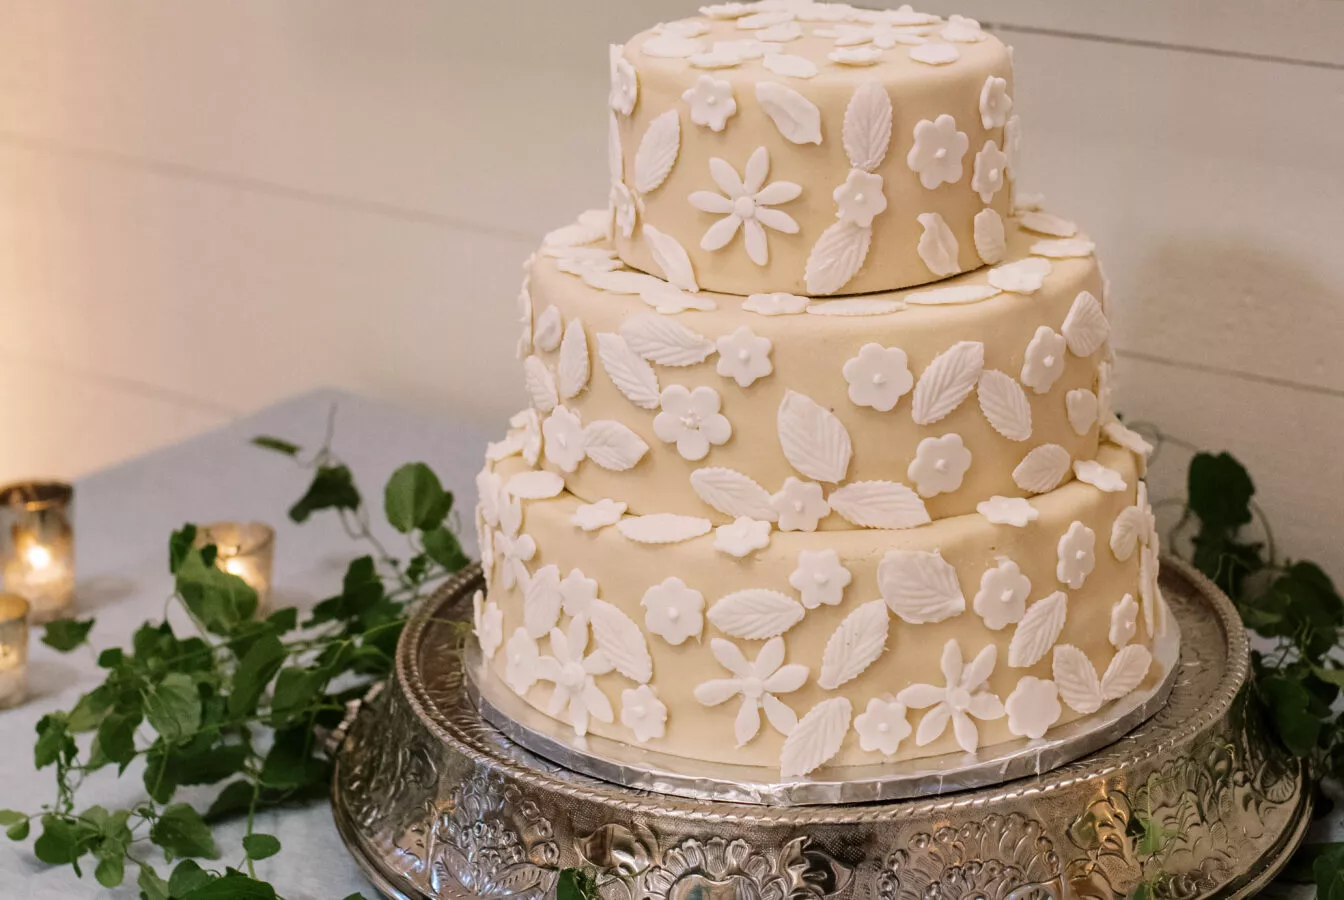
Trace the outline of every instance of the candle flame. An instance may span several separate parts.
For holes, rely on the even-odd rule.
[[[30,567],[35,570],[40,570],[45,569],[51,566],[53,560],[51,551],[47,547],[37,544],[33,544],[26,549],[25,554],[26,559]]]
[[[236,558],[228,558],[223,561],[223,567],[225,571],[236,576],[243,577],[247,572],[247,566],[240,560]]]

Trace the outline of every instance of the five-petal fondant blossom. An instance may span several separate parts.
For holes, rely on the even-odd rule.
[[[689,105],[691,121],[696,125],[707,127],[713,131],[720,132],[724,129],[727,119],[736,113],[737,107],[730,82],[707,74],[701,74],[694,85],[682,94],[682,99]]]
[[[505,647],[506,658],[505,681],[518,695],[525,695],[538,680],[538,665],[540,657],[537,641],[529,636],[525,628],[520,626],[513,632]]]
[[[883,191],[883,181],[882,176],[856,168],[851,170],[844,183],[835,189],[833,195],[838,207],[837,218],[866,228],[871,226],[874,218],[888,207]]]
[[[583,428],[579,415],[562,405],[556,407],[548,417],[542,427],[545,440],[545,458],[564,472],[572,473],[586,456],[583,435]]]
[[[989,139],[975,157],[971,186],[972,190],[978,193],[983,203],[990,203],[994,196],[1004,185],[1005,173],[1007,158],[1000,150],[995,141]]]
[[[636,102],[638,87],[636,71],[631,63],[625,59],[623,46],[611,45],[609,49],[610,77],[609,106],[615,111],[626,116],[630,115]]]
[[[784,292],[756,294],[750,295],[741,307],[745,310],[764,316],[792,315],[804,313],[810,302],[809,298]]]
[[[637,742],[643,743],[664,736],[667,717],[667,709],[648,684],[642,684],[635,688],[622,690],[620,723],[633,731]]]
[[[1108,640],[1117,650],[1122,649],[1135,635],[1137,631],[1137,619],[1139,611],[1139,606],[1132,594],[1127,593],[1112,608],[1108,633]]]
[[[652,633],[658,635],[672,645],[679,645],[691,637],[697,638],[702,634],[705,602],[702,593],[687,586],[682,579],[673,576],[650,588],[644,594],[640,604],[645,608],[645,626]]]
[[[763,549],[769,545],[772,525],[769,521],[755,519],[745,516],[738,516],[732,524],[720,526],[716,529],[714,544],[715,549],[739,558],[745,557],[758,550]]]
[[[1007,91],[1007,81],[1003,78],[991,75],[987,79],[981,90],[980,99],[980,109],[982,125],[987,129],[993,129],[1003,127],[1012,108],[1013,102]]]
[[[559,583],[558,588],[562,601],[562,607],[565,614],[573,617],[588,616],[593,601],[597,598],[598,584],[596,580],[588,577],[579,569],[574,568]]]
[[[982,576],[979,590],[973,600],[973,607],[976,613],[981,616],[988,628],[996,631],[1021,620],[1025,612],[1026,600],[1031,588],[1030,580],[1022,572],[1015,562],[1006,558],[1000,560],[997,566],[986,571]]]
[[[694,461],[702,459],[707,455],[711,445],[721,445],[730,438],[732,430],[729,420],[719,413],[720,397],[712,387],[700,386],[691,391],[680,385],[671,385],[663,390],[660,396],[660,412],[653,421],[654,433],[663,441],[676,444],[678,452],[683,458]]]
[[[912,730],[907,717],[908,711],[905,705],[893,699],[874,698],[869,701],[865,710],[855,718],[854,726],[859,736],[861,749],[867,752],[879,752],[887,756],[895,755],[901,742],[911,734]]]
[[[913,481],[920,496],[926,498],[957,490],[961,485],[965,474],[971,463],[971,454],[958,434],[952,433],[940,437],[923,439],[917,447],[915,459],[911,462],[907,470],[908,477]]]
[[[760,146],[749,157],[743,177],[739,177],[732,165],[718,157],[710,159],[710,172],[722,194],[706,191],[696,191],[690,195],[690,203],[701,211],[724,216],[707,230],[700,243],[702,249],[712,251],[726,246],[741,228],[749,258],[759,266],[766,266],[769,258],[766,228],[793,235],[800,229],[797,223],[789,214],[771,207],[796,199],[801,193],[802,187],[794,182],[780,181],[766,184],[770,164],[768,150]]]
[[[1038,394],[1047,393],[1062,374],[1065,362],[1066,339],[1048,326],[1042,325],[1037,330],[1027,348],[1021,374],[1021,382]]]
[[[758,336],[746,326],[740,326],[732,334],[721,337],[715,342],[718,355],[716,371],[721,377],[732,378],[740,387],[748,387],[756,380],[770,374],[774,370],[770,358],[772,343],[768,338]]]
[[[916,733],[916,745],[925,746],[942,735],[950,720],[959,746],[967,752],[974,752],[979,744],[978,729],[972,718],[987,721],[999,719],[1004,715],[1004,707],[998,696],[988,691],[985,685],[997,662],[997,649],[995,645],[986,645],[968,665],[963,663],[962,650],[954,638],[946,643],[941,658],[941,668],[945,682],[943,686],[916,684],[903,689],[897,696],[898,701],[913,709],[928,709],[921,720]]]
[[[830,513],[830,507],[819,484],[803,481],[791,476],[785,480],[780,490],[771,497],[770,506],[777,514],[777,525],[781,531],[815,531],[820,520]]]
[[[1009,731],[1014,735],[1036,739],[1043,737],[1046,732],[1059,718],[1062,713],[1057,687],[1053,681],[1024,675],[1006,701],[1004,707],[1007,714]]]
[[[474,633],[478,640],[482,653],[486,659],[492,658],[503,640],[503,612],[494,601],[485,602],[483,592],[478,590],[473,597],[473,617]]]
[[[591,504],[582,504],[575,511],[571,517],[571,523],[582,530],[590,532],[615,524],[622,518],[627,508],[627,503],[605,498]]]
[[[774,695],[797,691],[807,679],[808,667],[797,663],[784,665],[785,645],[782,637],[774,637],[764,644],[754,661],[748,661],[736,645],[721,638],[711,639],[711,652],[717,660],[733,677],[702,682],[693,690],[697,701],[706,706],[718,706],[737,695],[742,699],[735,721],[734,732],[739,747],[749,742],[759,731],[761,710],[773,727],[786,736],[797,726],[797,714]]]
[[[858,355],[848,360],[842,368],[842,374],[849,386],[847,395],[856,406],[869,407],[882,412],[890,411],[913,386],[915,380],[909,369],[907,356],[903,350],[893,347],[888,348],[876,343],[867,343],[860,348]]]
[[[950,115],[944,114],[931,121],[926,119],[917,123],[914,129],[914,144],[907,156],[907,166],[919,176],[921,183],[926,189],[932,190],[944,183],[957,183],[963,176],[963,159],[969,147],[969,140],[966,134],[957,130],[955,119]]]
[[[578,736],[585,736],[590,718],[610,724],[615,717],[609,699],[595,684],[595,676],[606,674],[615,668],[609,658],[600,649],[585,655],[589,637],[588,620],[581,616],[571,621],[565,631],[554,627],[550,632],[550,656],[541,656],[537,664],[537,674],[543,680],[554,682],[554,688],[545,711],[554,718],[566,711],[571,725]]]
[[[1095,565],[1095,533],[1079,521],[1074,521],[1059,541],[1058,546],[1057,579],[1075,590],[1082,587]]]
[[[802,605],[809,610],[822,605],[837,605],[841,602],[844,590],[851,582],[852,576],[848,569],[840,562],[838,554],[833,548],[816,551],[800,551],[797,566],[790,576],[789,583],[800,593]]]

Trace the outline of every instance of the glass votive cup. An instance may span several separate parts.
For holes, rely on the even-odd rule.
[[[73,487],[57,482],[29,482],[0,487],[0,572],[6,592],[19,595],[28,601],[30,621],[40,623],[67,616],[74,596],[75,576],[75,554],[73,524]]]
[[[29,602],[22,597],[14,594],[0,594],[0,709],[10,708],[25,702],[27,691],[27,667]]]
[[[274,529],[261,522],[217,522],[199,526],[196,541],[198,548],[213,544],[217,549],[216,566],[222,570],[238,576],[257,592],[258,601],[255,618],[263,618],[269,613],[274,554]]]

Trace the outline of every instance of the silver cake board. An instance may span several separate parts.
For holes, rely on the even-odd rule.
[[[1081,734],[1054,737],[1047,746],[1008,745],[921,762],[894,776],[874,772],[859,791],[907,799],[783,806],[852,796],[824,772],[783,789],[760,770],[695,772],[671,757],[620,759],[621,775],[605,768],[619,744],[550,736],[555,746],[515,733],[552,759],[538,755],[488,722],[493,699],[472,689],[462,623],[481,575],[474,567],[449,584],[407,628],[398,650],[396,678],[354,707],[334,738],[333,810],[342,838],[381,892],[394,898],[546,897],[565,867],[596,870],[604,900],[866,900],[1126,898],[1145,882],[1155,898],[1240,897],[1255,891],[1283,865],[1309,823],[1310,799],[1300,764],[1271,743],[1247,706],[1248,651],[1245,633],[1230,602],[1199,574],[1178,561],[1164,561],[1162,587],[1183,637],[1166,679],[1109,723],[1092,721],[1078,732],[1107,731],[1105,747],[1083,746]],[[586,767],[636,784],[631,787],[575,771]],[[1028,771],[1012,760],[1035,756]]]

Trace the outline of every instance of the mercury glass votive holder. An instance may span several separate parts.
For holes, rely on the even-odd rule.
[[[20,705],[25,699],[27,691],[27,667],[29,602],[22,597],[14,594],[0,594],[0,710]]]
[[[257,522],[216,522],[198,527],[196,543],[199,548],[212,544],[217,548],[216,567],[238,576],[256,591],[258,600],[255,616],[260,619],[269,614],[272,573],[273,569],[275,531],[268,525]]]
[[[74,596],[75,576],[75,555],[73,521],[73,489],[70,485],[56,482],[29,482],[0,487],[0,572],[6,592],[19,595],[28,601],[30,621],[40,623],[67,616]]]

